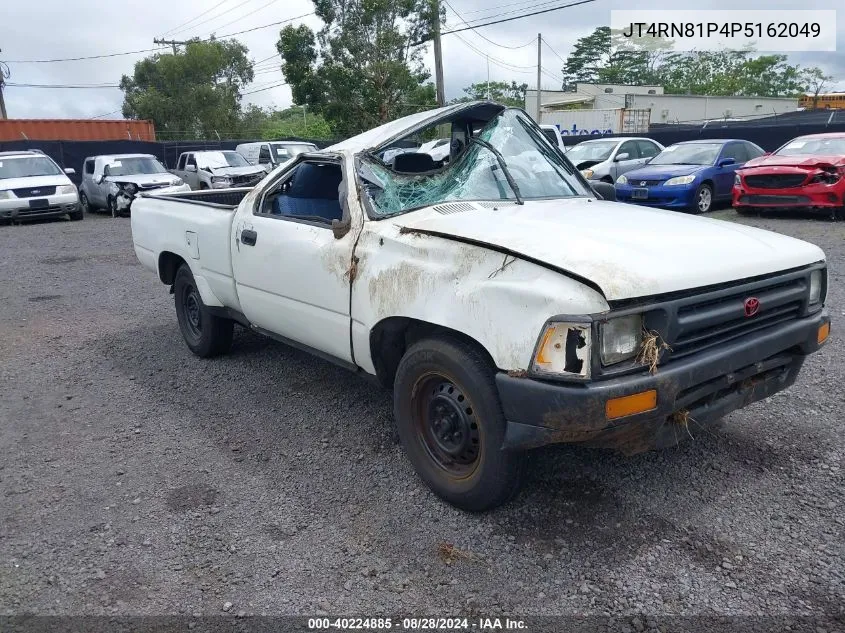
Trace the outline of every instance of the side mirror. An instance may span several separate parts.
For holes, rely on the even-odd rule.
[[[195,173],[197,172],[197,166],[195,165],[188,165],[185,167],[185,171]]]
[[[626,152],[622,152],[624,153],[617,154],[614,159],[614,162],[617,162],[629,159],[630,155]]]
[[[70,175],[75,175],[76,173],[75,169],[73,168],[66,168],[63,170],[65,174]]]
[[[601,181],[598,181],[589,183],[599,199],[610,201],[616,201],[616,192],[615,187],[613,184]]]
[[[719,167],[723,167],[735,164],[736,162],[737,161],[733,158],[724,158],[719,161],[718,164]]]

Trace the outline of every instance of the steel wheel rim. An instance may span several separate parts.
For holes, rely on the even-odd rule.
[[[711,204],[712,200],[712,195],[708,187],[704,187],[699,191],[698,203],[698,207],[699,211],[704,212],[708,210]]]
[[[449,477],[455,479],[464,479],[471,476],[478,467],[482,450],[479,419],[472,403],[459,386],[451,378],[433,373],[422,377],[415,386],[413,400],[414,429],[418,440],[432,461]]]
[[[82,207],[84,213],[90,213],[90,210],[88,200],[86,195],[85,194],[81,194],[80,199],[80,203]]]
[[[194,338],[199,339],[202,333],[202,323],[201,300],[195,287],[192,285],[186,287],[182,297],[182,304],[186,327]]]

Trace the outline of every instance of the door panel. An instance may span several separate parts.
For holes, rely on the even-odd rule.
[[[619,176],[639,167],[643,164],[644,160],[640,158],[639,150],[635,141],[625,141],[619,148],[616,153],[617,156],[623,153],[628,153],[628,159],[613,162],[612,173],[614,183]]]
[[[330,224],[301,218],[287,212],[294,210],[300,215],[319,215],[323,210],[316,198],[276,196],[271,193],[295,180],[300,163],[287,172],[268,189],[269,194],[255,203],[260,212],[249,215],[245,212],[237,217],[234,226],[236,244],[233,254],[233,266],[238,295],[244,314],[254,325],[345,361],[352,361],[350,338],[350,268],[357,231],[350,231],[339,239],[335,238]],[[322,187],[327,205],[331,205],[330,188]],[[338,185],[334,183],[334,201],[338,200]]]

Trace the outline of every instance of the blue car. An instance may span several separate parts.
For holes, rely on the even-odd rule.
[[[624,173],[616,181],[616,194],[619,201],[679,210],[688,210],[697,214],[709,211],[716,201],[730,201],[736,170],[749,160],[765,154],[763,149],[748,141],[732,139],[710,139],[682,142],[667,147],[644,167]]]

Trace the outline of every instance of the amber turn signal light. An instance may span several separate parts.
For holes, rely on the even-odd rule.
[[[657,405],[657,394],[656,390],[649,390],[627,396],[610,399],[606,403],[606,419],[611,420],[655,409]]]
[[[818,344],[821,344],[825,342],[829,336],[830,332],[830,323],[828,322],[820,326],[818,330],[817,339]]]

